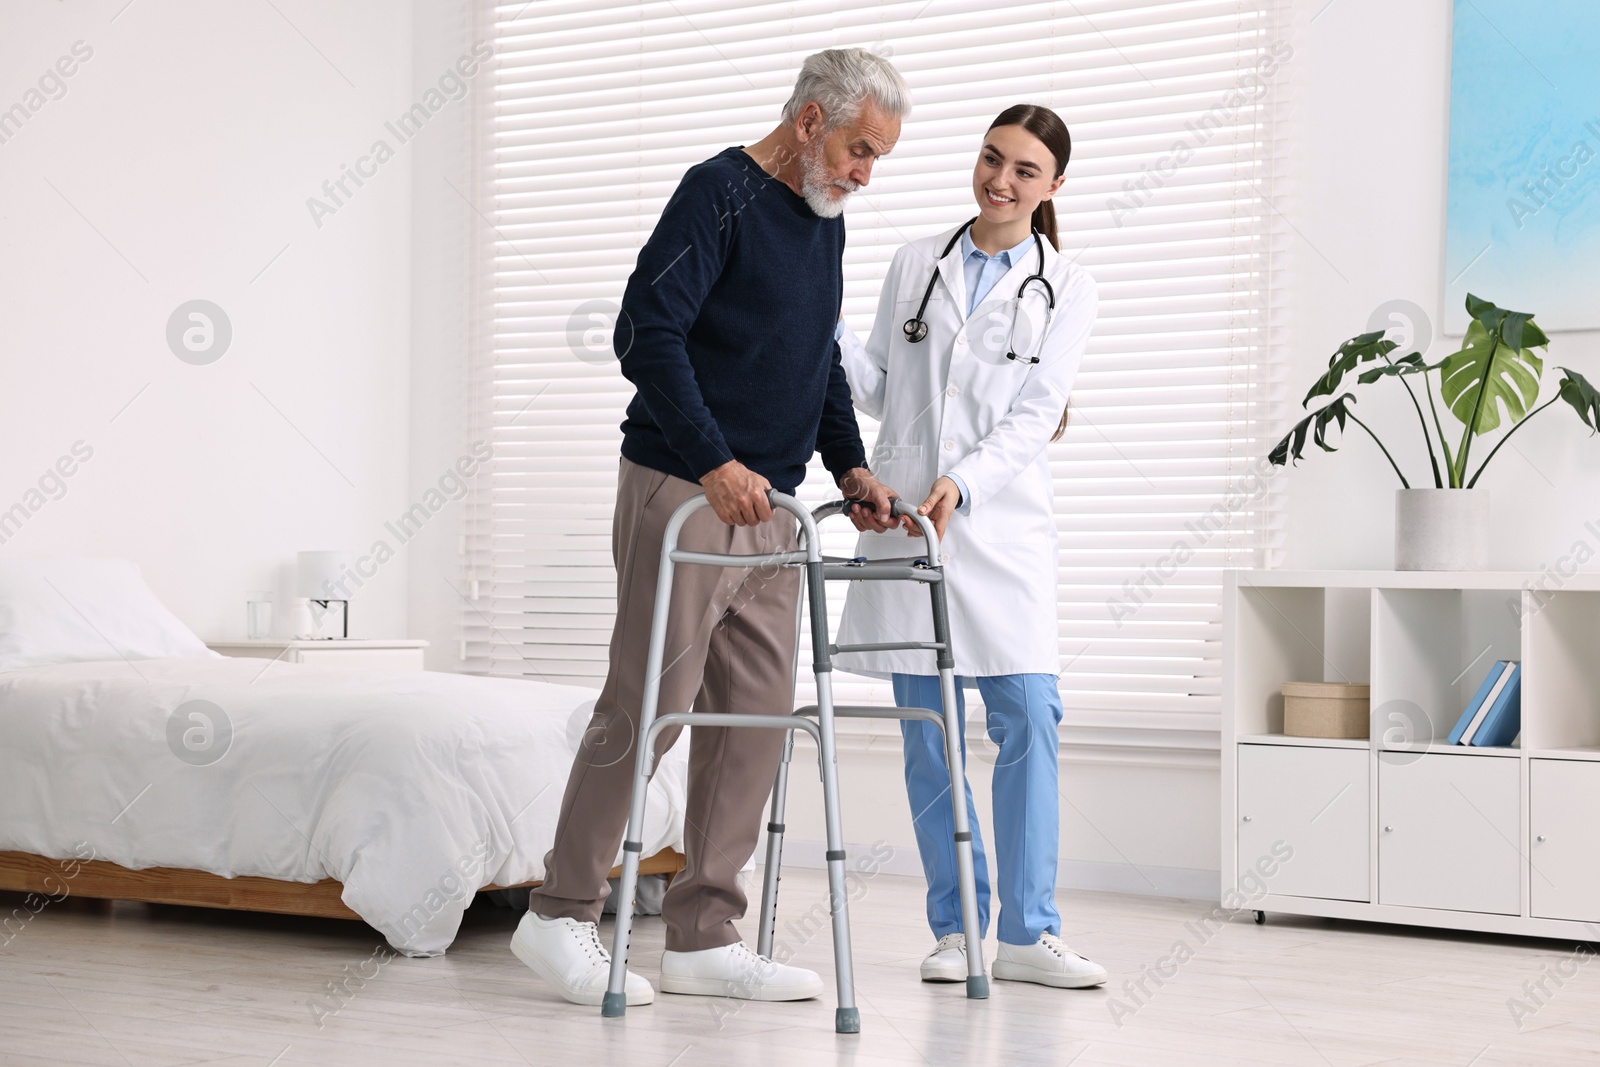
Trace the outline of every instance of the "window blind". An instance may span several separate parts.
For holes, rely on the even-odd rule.
[[[1075,389],[1065,438],[1049,447],[1061,544],[1059,587],[1064,734],[1087,743],[1205,748],[1219,726],[1221,568],[1264,564],[1277,509],[1261,466],[1275,407],[1275,294],[1280,288],[1282,227],[1272,203],[1271,118],[1294,54],[1276,34],[1272,0],[1099,0],[1000,4],[964,0],[871,4],[539,0],[484,9],[495,57],[476,128],[482,179],[475,194],[484,227],[472,388],[474,421],[495,455],[467,510],[468,594],[462,650],[471,670],[596,686],[603,677],[615,599],[609,544],[621,415],[632,393],[610,350],[611,324],[636,255],[685,169],[730,145],[754,143],[774,126],[804,56],[827,47],[864,46],[890,59],[910,84],[915,105],[897,146],[847,208],[846,318],[865,337],[890,256],[901,243],[946,229],[975,213],[969,177],[985,127],[1006,105],[1041,102],[1059,111],[1073,133],[1074,153],[1056,202],[1062,251],[1089,269],[1099,283],[1100,315]],[[841,699],[888,701],[888,684],[839,675]],[[835,494],[817,463],[800,495],[814,505]],[[848,554],[854,532],[837,519],[826,549]],[[836,621],[844,590],[834,587],[830,607]],[[877,427],[861,418],[869,453]]]

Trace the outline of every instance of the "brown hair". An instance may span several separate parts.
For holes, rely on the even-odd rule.
[[[1052,109],[1040,105],[1020,104],[1005,109],[991,124],[989,130],[1005,126],[1019,126],[1038,138],[1052,154],[1056,162],[1052,180],[1063,174],[1071,156],[1071,137],[1067,126]],[[1060,249],[1054,208],[1052,200],[1043,200],[1034,209],[1031,221],[1032,227],[1045,237],[1056,250]],[[1062,437],[1068,424],[1071,401],[1064,408],[1057,428],[1050,439],[1053,443]]]

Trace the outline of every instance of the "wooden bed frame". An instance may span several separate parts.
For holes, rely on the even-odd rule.
[[[361,917],[341,902],[342,883],[331,878],[308,884],[251,876],[229,878],[193,869],[165,868],[131,869],[103,860],[54,860],[24,852],[0,851],[0,889],[48,895],[59,899],[61,892],[81,897],[196,906],[361,921]],[[685,867],[685,857],[669,847],[641,861],[640,874],[662,874],[671,878]],[[479,891],[538,886],[539,881],[509,886],[488,885]],[[69,878],[65,872],[76,865],[77,873]],[[611,877],[620,876],[620,868],[613,868]]]

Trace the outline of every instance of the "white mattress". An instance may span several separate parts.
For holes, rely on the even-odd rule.
[[[594,690],[529,681],[437,673],[336,669],[244,659],[164,659],[70,664],[0,672],[0,848],[59,858],[92,855],[132,868],[164,866],[305,882],[331,877],[343,882],[343,901],[406,955],[438,955],[451,943],[474,890],[486,884],[508,885],[541,878],[569,770],[596,694]],[[687,743],[683,740],[661,761],[649,793],[643,855],[682,843]],[[169,744],[169,720],[177,708],[198,699],[221,708],[233,732],[227,752],[210,764],[186,763]]]

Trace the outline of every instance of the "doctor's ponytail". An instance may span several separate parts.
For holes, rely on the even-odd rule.
[[[990,129],[1005,126],[1020,126],[1039,139],[1054,156],[1056,164],[1052,180],[1063,174],[1071,153],[1071,138],[1067,127],[1061,118],[1051,109],[1040,105],[1020,104],[1005,109],[991,124]],[[1059,251],[1058,234],[1054,207],[1052,200],[1042,200],[1032,214],[1032,225]]]

